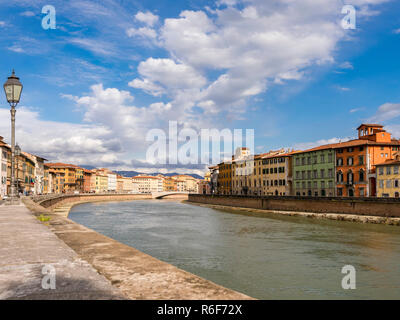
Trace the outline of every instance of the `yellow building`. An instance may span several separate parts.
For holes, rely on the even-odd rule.
[[[177,185],[177,191],[184,192],[194,193],[198,193],[198,180],[195,178],[189,175],[176,175],[171,177],[171,178],[175,180]]]
[[[400,175],[399,171],[400,167],[400,154],[399,152],[394,155],[395,157],[394,159],[385,161],[385,162],[380,164],[376,164],[377,184],[376,189],[377,187],[377,197],[392,197],[399,198],[400,192]]]
[[[174,179],[170,177],[165,177],[163,180],[163,191],[177,191],[177,183],[176,179]]]
[[[228,195],[232,194],[232,163],[231,161],[229,162],[223,162],[218,165],[219,172],[218,177],[218,192],[219,194]]]
[[[96,174],[96,183],[95,192],[98,193],[103,193],[108,191],[108,175]]]

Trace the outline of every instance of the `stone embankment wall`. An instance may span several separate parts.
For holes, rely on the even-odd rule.
[[[54,195],[46,197],[44,196],[37,197],[33,197],[32,200],[38,204],[43,207],[51,210],[58,206],[65,204],[74,203],[92,202],[105,201],[128,201],[133,200],[152,199],[151,194],[72,194],[70,195]]]
[[[281,211],[309,212],[316,213],[333,213],[355,215],[385,217],[391,217],[400,218],[400,199],[386,198],[350,198],[324,197],[313,197],[275,196],[265,197],[239,196],[207,195],[190,194],[189,199],[190,202],[206,204],[249,208],[266,210]]]

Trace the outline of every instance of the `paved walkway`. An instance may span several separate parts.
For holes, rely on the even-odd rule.
[[[112,286],[110,282],[85,261],[80,259],[76,253],[63,242],[30,212],[24,205],[14,206],[0,205],[0,299],[125,299],[120,290]],[[44,266],[54,267],[56,274],[55,279],[56,289],[42,289],[42,280],[46,276],[42,274]]]

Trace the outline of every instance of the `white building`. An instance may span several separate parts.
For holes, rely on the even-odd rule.
[[[163,190],[163,178],[159,177],[149,176],[140,176],[140,175],[132,178],[133,183],[137,188],[139,193],[143,193],[162,192]]]
[[[116,191],[117,189],[117,175],[114,173],[109,173],[107,174],[108,178],[108,191]]]

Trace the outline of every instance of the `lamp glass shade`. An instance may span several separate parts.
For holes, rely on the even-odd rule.
[[[19,80],[19,78],[15,76],[15,72],[13,71],[12,75],[10,76],[4,85],[4,88],[6,96],[7,101],[14,104],[19,103],[23,87]]]
[[[21,149],[18,144],[15,146],[15,154],[16,156],[20,156],[21,152]]]

